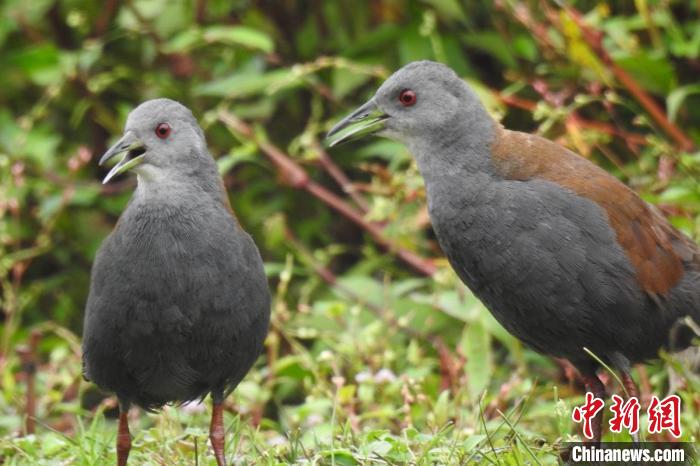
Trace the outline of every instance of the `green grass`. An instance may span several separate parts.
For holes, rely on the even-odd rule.
[[[570,384],[551,360],[526,349],[500,329],[485,309],[467,293],[455,293],[454,276],[440,284],[427,281],[381,282],[362,277],[340,277],[344,286],[364,291],[365,303],[352,302],[332,292],[310,304],[287,304],[286,286],[280,285],[274,308],[274,318],[265,356],[226,403],[226,455],[234,465],[310,464],[339,465],[400,464],[558,464],[557,447],[564,442],[579,439],[579,428],[570,421],[572,407],[583,399],[581,389]],[[0,456],[6,465],[64,464],[97,465],[113,463],[116,426],[112,399],[101,400],[92,385],[81,380],[76,337],[57,327],[44,335],[45,352],[37,374],[37,430],[35,435],[21,436],[25,385],[6,370],[0,397],[3,436],[0,440]],[[131,413],[132,450],[130,464],[215,465],[208,442],[209,400],[204,406],[166,407],[160,414],[146,414],[134,408]],[[688,371],[678,379],[683,400],[683,441],[697,442],[700,427],[697,402],[697,377]],[[664,395],[670,382],[666,363],[657,362],[647,368],[653,394]],[[450,338],[455,332],[457,344],[442,351],[442,359],[430,341],[411,334],[420,330]],[[464,338],[476,338],[475,329],[487,335],[486,346],[469,344]],[[378,318],[370,304],[395,317],[405,326],[397,326],[395,320]],[[294,282],[293,263],[287,263],[282,274]],[[629,441],[629,435],[607,435],[605,439]],[[619,385],[610,377],[609,388],[620,394]],[[100,402],[93,410],[80,407],[93,400]],[[8,365],[17,372],[18,362],[13,356]],[[669,364],[680,364],[673,355],[666,357]]]

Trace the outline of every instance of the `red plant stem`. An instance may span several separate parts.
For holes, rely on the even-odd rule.
[[[536,107],[537,103],[533,101],[519,97],[515,95],[509,95],[503,94],[498,91],[494,90],[493,92],[497,98],[507,105],[529,111],[534,111]]]
[[[25,435],[33,434],[35,432],[36,414],[36,395],[35,391],[36,355],[41,333],[35,330],[31,333],[28,345],[21,345],[16,350],[19,356],[22,370],[26,386],[25,418]]]
[[[592,49],[611,71],[620,82],[633,96],[649,114],[656,123],[675,141],[682,150],[688,151],[694,149],[694,143],[683,131],[667,119],[665,113],[648,93],[647,94],[631,75],[615,63],[610,55],[604,47],[602,41],[603,33],[586,24],[580,12],[574,8],[567,6],[566,10],[578,26]]]
[[[674,124],[668,120],[664,112],[652,97],[648,95],[632,76],[614,62],[602,43],[603,34],[586,24],[580,12],[572,7],[565,5],[565,9],[577,24],[591,48],[613,73],[618,80],[632,95],[650,115],[655,122],[677,143],[680,148],[687,151],[692,150],[695,146],[692,140]],[[528,8],[522,3],[518,3],[514,8],[508,9],[515,18],[528,29],[541,45],[549,49],[554,49],[546,33],[546,26],[533,20]],[[506,2],[500,1],[495,4],[500,8],[506,9]],[[555,14],[551,11],[549,15],[551,21]],[[513,101],[513,106],[518,106],[517,102]]]
[[[16,349],[20,359],[26,387],[25,410],[25,426],[24,431],[25,435],[33,434],[35,431],[35,400],[34,379],[35,367],[31,357],[31,350],[26,346],[22,345]]]
[[[319,143],[316,140],[313,145],[318,154],[318,160],[323,169],[338,183],[345,193],[349,195],[358,207],[365,213],[369,210],[369,206],[366,200],[360,195],[352,182],[342,170],[332,159]]]
[[[648,143],[646,136],[642,134],[626,131],[602,122],[586,120],[579,117],[576,113],[572,113],[571,117],[575,119],[576,123],[579,127],[597,130],[612,136],[617,136],[624,140],[629,144],[632,143],[633,146],[644,145]],[[537,105],[536,102],[513,95],[505,95],[497,91],[493,91],[497,98],[507,105],[529,111],[533,111]]]
[[[385,236],[380,226],[365,219],[363,214],[334,193],[312,180],[304,169],[278,148],[270,143],[259,139],[251,127],[227,110],[220,110],[219,119],[232,130],[255,142],[261,150],[273,163],[286,183],[295,188],[305,190],[356,224],[364,230],[381,246],[396,255],[415,270],[424,275],[431,276],[438,270],[431,261],[403,248],[397,246]]]
[[[93,37],[99,37],[105,34],[105,33],[109,28],[114,18],[120,3],[120,0],[108,0],[102,3],[101,13],[94,24],[93,31],[91,35]]]
[[[198,24],[203,24],[206,18],[207,4],[207,0],[197,0],[195,9],[196,13],[196,20]]]

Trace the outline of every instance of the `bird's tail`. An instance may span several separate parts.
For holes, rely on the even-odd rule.
[[[687,315],[677,320],[671,328],[669,339],[669,349],[672,351],[680,351],[690,346],[696,346],[700,340],[700,320],[689,315]]]
[[[677,321],[671,329],[670,342],[670,350],[678,352],[676,356],[684,367],[697,376],[700,375],[700,319],[694,318],[690,316],[685,316]]]

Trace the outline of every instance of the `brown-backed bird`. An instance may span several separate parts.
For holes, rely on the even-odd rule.
[[[580,372],[589,390],[603,398],[605,388],[595,373],[600,365],[584,348],[620,371],[627,390],[634,396],[637,390],[629,374],[630,364],[656,357],[660,348],[680,349],[690,343],[691,331],[680,322],[688,316],[700,322],[700,259],[697,245],[671,226],[655,208],[648,204],[624,184],[589,161],[555,143],[535,135],[506,130],[491,118],[472,89],[448,67],[426,60],[407,65],[388,78],[371,99],[338,124],[329,132],[329,144],[375,132],[407,144],[425,181],[430,218],[439,242],[455,272],[507,330],[537,351],[570,360]],[[602,411],[594,422],[594,441],[600,442]]]

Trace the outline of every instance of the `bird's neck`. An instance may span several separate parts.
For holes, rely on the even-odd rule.
[[[177,185],[179,180],[172,177],[155,167],[145,165],[135,170],[137,174],[137,192],[140,192],[144,194],[156,192],[156,193],[173,185]]]
[[[484,111],[481,118],[467,120],[459,130],[451,132],[452,138],[441,137],[439,143],[428,144],[414,143],[409,145],[425,181],[427,202],[432,225],[440,246],[463,281],[475,293],[482,289],[483,283],[478,272],[486,250],[479,245],[489,245],[498,240],[491,229],[492,217],[498,213],[498,206],[493,204],[499,199],[497,192],[501,184],[491,158],[491,148],[501,127]]]
[[[449,127],[441,134],[433,133],[431,138],[418,138],[407,142],[409,149],[415,157],[420,171],[426,183],[428,190],[434,185],[444,185],[451,181],[463,184],[467,179],[489,177],[496,176],[490,152],[500,125],[489,116],[485,109],[480,108],[476,111],[461,119],[458,125]]]
[[[447,253],[454,248],[444,242],[451,236],[448,232],[455,228],[460,228],[466,209],[477,219],[483,216],[487,217],[493,213],[494,192],[499,189],[501,179],[494,167],[491,155],[491,149],[500,131],[500,125],[491,118],[483,108],[483,112],[471,112],[472,118],[462,118],[458,131],[453,128],[449,133],[433,139],[439,141],[425,144],[418,142],[409,144],[425,182],[428,207],[433,226],[443,248]],[[488,225],[488,222],[469,222],[476,230],[468,232],[475,237],[487,237],[491,232],[479,230],[479,225]]]
[[[197,171],[193,173],[184,171],[180,172],[171,171],[167,173],[155,167],[143,166],[137,171],[137,187],[134,194],[134,200],[141,204],[145,204],[157,208],[164,205],[176,207],[180,206],[196,206],[213,202],[226,203],[226,197],[218,173],[215,167]]]
[[[176,202],[182,198],[183,193],[188,194],[195,190],[195,187],[184,177],[177,175],[167,175],[156,169],[149,169],[147,170],[140,170],[137,175],[137,187],[134,194],[134,198],[146,200],[153,203],[159,203],[162,201],[172,201]]]

